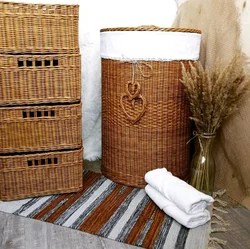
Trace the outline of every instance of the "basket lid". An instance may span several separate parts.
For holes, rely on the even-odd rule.
[[[119,60],[146,60],[161,61],[184,60],[198,60],[199,56],[201,37],[201,31],[196,29],[174,28],[162,28],[154,26],[142,26],[134,28],[132,27],[109,28],[101,29],[101,57],[103,58]]]

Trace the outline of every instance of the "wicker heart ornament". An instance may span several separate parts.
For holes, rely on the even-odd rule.
[[[120,105],[124,113],[129,121],[134,124],[135,123],[139,121],[140,119],[144,114],[146,110],[146,100],[141,94],[141,88],[140,83],[136,82],[133,82],[133,84],[130,80],[126,85],[126,93],[123,93],[121,96],[120,101]],[[128,109],[125,108],[126,104],[126,101],[130,102],[131,106],[131,108],[130,109],[126,108]],[[135,110],[136,103],[139,104],[141,104],[141,108],[137,110]],[[134,113],[132,114],[129,113]]]

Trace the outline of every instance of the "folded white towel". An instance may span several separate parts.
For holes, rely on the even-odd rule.
[[[164,168],[161,168],[150,171],[145,174],[145,181],[149,184],[156,190],[169,200],[172,202],[182,210],[188,214],[193,214],[197,213],[202,212],[206,209],[208,205],[211,205],[214,201],[212,197],[200,192],[184,181],[174,176]]]
[[[151,199],[155,202],[157,206],[161,209],[168,215],[184,226],[188,228],[194,228],[204,224],[210,220],[211,218],[210,214],[208,210],[205,210],[202,212],[190,215],[191,214],[187,214],[180,209],[173,203],[159,193],[159,192],[149,185],[148,184],[145,188],[146,193],[148,194]]]

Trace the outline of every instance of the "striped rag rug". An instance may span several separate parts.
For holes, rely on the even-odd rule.
[[[199,239],[208,233],[208,226],[202,226],[198,229],[188,229],[182,226],[161,211],[149,198],[143,189],[124,186],[111,181],[101,174],[88,171],[84,171],[83,180],[83,190],[77,193],[73,193],[32,198],[22,200],[6,202],[0,202],[0,211],[6,212],[55,224],[79,230],[121,242],[145,248],[161,249],[165,248],[170,249],[185,249],[189,248],[194,249],[201,249],[206,247],[193,247]]]

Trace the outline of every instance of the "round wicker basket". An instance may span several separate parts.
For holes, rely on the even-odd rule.
[[[119,28],[101,29],[102,80],[102,171],[105,176],[116,182],[131,186],[140,187],[145,187],[144,174],[152,169],[164,167],[174,175],[184,179],[188,178],[190,159],[190,147],[187,143],[191,136],[191,125],[189,119],[190,114],[189,105],[185,95],[183,87],[179,79],[182,77],[182,63],[189,68],[189,61],[198,60],[200,41],[200,31],[191,29],[161,28],[149,26],[143,26],[136,28]],[[161,47],[165,43],[166,49]],[[188,44],[190,35],[190,47]]]

